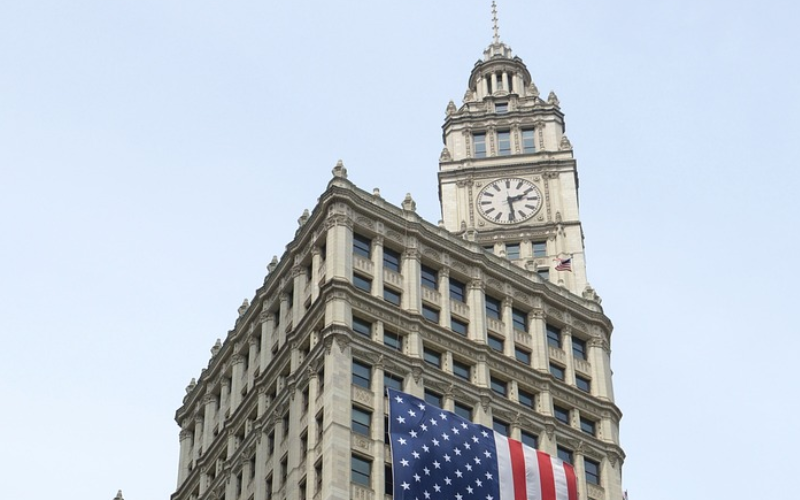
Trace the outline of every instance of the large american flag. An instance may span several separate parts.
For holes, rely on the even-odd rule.
[[[416,397],[388,388],[394,500],[577,500],[576,478],[572,466],[557,458],[523,445],[484,426],[475,424],[452,413],[442,410]]]

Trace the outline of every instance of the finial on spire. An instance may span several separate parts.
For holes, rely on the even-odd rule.
[[[492,2],[492,12],[493,16],[492,20],[493,22],[493,30],[494,34],[493,38],[494,40],[494,44],[500,44],[499,30],[496,1],[494,0]]]

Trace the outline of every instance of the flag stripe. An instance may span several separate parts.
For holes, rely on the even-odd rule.
[[[498,466],[498,483],[501,500],[516,500],[514,496],[514,490],[513,471],[512,458],[509,447],[508,440],[505,436],[495,433],[494,437]]]
[[[567,478],[565,472],[565,468],[561,460],[554,457],[549,457],[553,471],[554,482],[555,486],[556,499],[561,500],[568,500],[568,493]]]
[[[528,447],[524,447],[523,450],[527,467],[526,468],[527,492],[528,500],[541,500],[541,486],[540,471],[538,465],[538,453],[535,449]]]
[[[550,456],[540,451],[537,451],[537,458],[539,466],[540,479],[541,483],[541,498],[545,500],[556,499],[556,492],[553,474],[553,468]]]
[[[566,477],[567,483],[568,496],[568,500],[578,500],[577,487],[577,483],[574,468],[570,464],[564,463],[563,465]]]
[[[514,495],[514,500],[527,500],[526,485],[526,466],[521,442],[513,440],[508,440],[508,444],[510,452],[513,475]]]

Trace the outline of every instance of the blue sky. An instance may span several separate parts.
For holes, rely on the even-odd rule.
[[[440,219],[436,183],[444,110],[450,98],[460,104],[471,68],[491,40],[490,1],[376,2],[297,0],[293,2],[184,0],[30,1],[0,3],[0,340],[2,450],[4,498],[111,499],[120,487],[128,500],[166,498],[176,487],[179,431],[172,418],[188,383],[206,364],[212,344],[233,326],[237,306],[261,284],[267,263],[292,239],[301,211],[312,208],[340,157],[354,183],[398,204],[411,191],[421,215],[432,221]],[[623,411],[624,483],[632,500],[784,497],[800,441],[795,423],[799,388],[795,359],[800,345],[792,312],[796,306],[798,183],[795,147],[800,136],[798,4],[786,1],[605,1],[540,2],[501,0],[499,7],[501,37],[526,63],[542,93],[557,92],[578,162],[589,279],[615,324],[612,343],[617,402]]]

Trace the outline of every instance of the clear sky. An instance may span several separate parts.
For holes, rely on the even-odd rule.
[[[110,500],[121,487],[127,500],[166,499],[176,487],[179,429],[172,419],[188,383],[206,365],[213,343],[233,326],[238,305],[262,283],[267,263],[292,239],[302,209],[312,208],[341,157],[353,183],[398,204],[411,191],[422,217],[439,220],[436,176],[445,108],[450,98],[460,105],[471,67],[491,40],[490,1],[154,0],[0,1],[0,368],[0,471],[4,499]],[[789,0],[499,1],[500,37],[525,61],[541,93],[557,92],[578,163],[589,278],[615,325],[612,344],[617,403],[623,411],[624,483],[632,500],[787,498],[794,491],[799,413],[797,291],[798,144],[800,140],[799,3]]]

